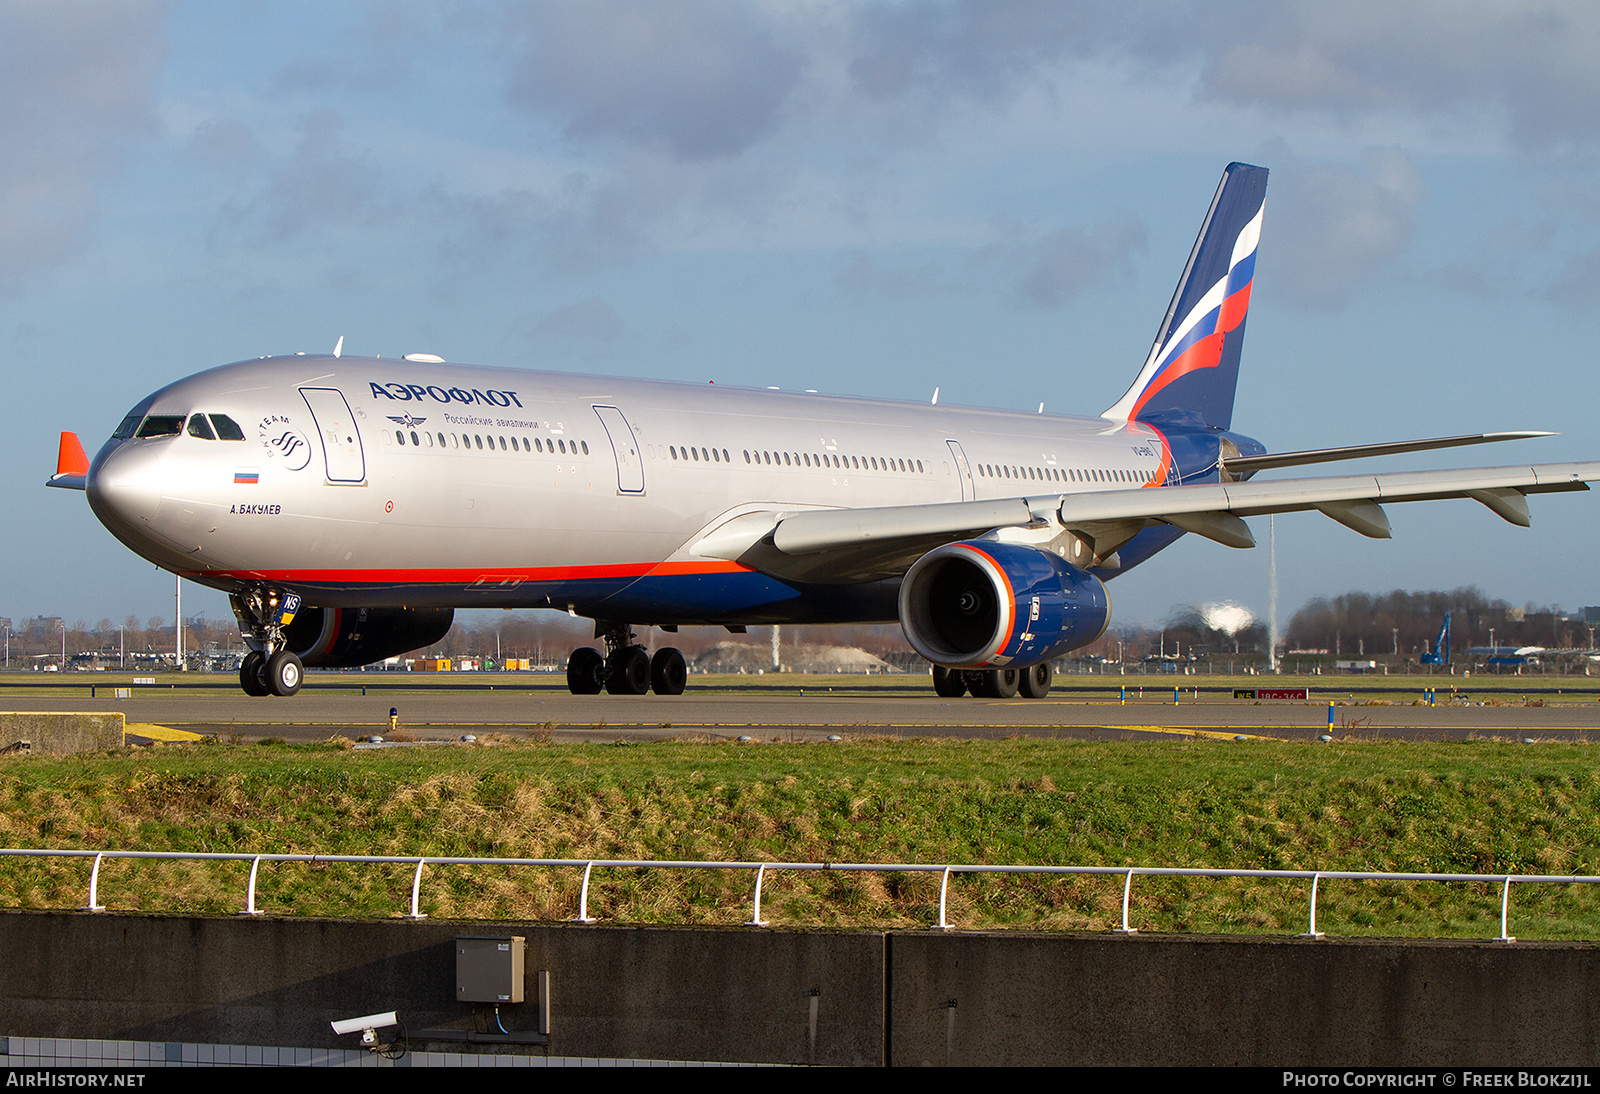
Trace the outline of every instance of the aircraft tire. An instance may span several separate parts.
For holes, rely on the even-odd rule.
[[[303,682],[304,670],[301,660],[293,653],[286,650],[280,650],[266,659],[264,675],[266,685],[273,695],[288,697],[297,693]]]
[[[650,663],[650,680],[652,690],[659,695],[681,695],[685,690],[687,678],[687,668],[682,652],[675,648],[667,647],[657,651]]]
[[[241,663],[239,673],[240,685],[246,696],[261,697],[271,694],[264,677],[264,672],[266,659],[260,652],[252,650],[246,654]]]
[[[954,670],[935,665],[932,670],[934,690],[938,696],[948,698],[959,698],[967,692],[966,673],[961,670]]]
[[[651,662],[647,650],[641,646],[630,646],[618,652],[607,666],[606,688],[609,693],[615,695],[641,695],[648,691],[651,681]]]
[[[1013,698],[1017,695],[1020,682],[1021,671],[1014,669],[988,670],[989,679],[987,693],[988,697],[1003,699]]]
[[[590,647],[584,647],[573,650],[569,657],[567,668],[567,682],[570,693],[576,695],[591,695],[600,693],[604,680],[604,660],[598,651]]]
[[[1020,674],[1020,692],[1024,697],[1032,699],[1041,699],[1047,696],[1051,688],[1053,673],[1050,663],[1046,661],[1022,670]]]

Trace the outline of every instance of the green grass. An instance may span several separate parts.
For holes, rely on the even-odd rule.
[[[1600,782],[1590,746],[1488,742],[1416,743],[913,741],[862,739],[836,744],[516,745],[353,751],[333,745],[209,746],[0,761],[0,846],[506,857],[1178,866],[1481,873],[1600,874]],[[1498,933],[1498,885],[1323,881],[1318,926],[1332,935],[1491,937]],[[1143,930],[1294,934],[1306,928],[1308,882],[1138,878],[1131,919]],[[763,916],[782,926],[929,926],[937,916],[939,875],[773,873],[765,880]],[[951,920],[964,927],[1104,930],[1120,922],[1121,878],[966,876],[951,880]],[[590,912],[612,922],[738,923],[748,919],[753,876],[747,872],[597,870],[590,892]],[[431,867],[424,878],[422,909],[434,917],[557,920],[575,915],[581,870]],[[407,910],[411,867],[264,865],[257,904],[272,914],[383,917]],[[247,865],[118,861],[102,866],[100,901],[113,909],[227,915],[242,907]],[[1514,887],[1512,932],[1523,938],[1600,938],[1600,896],[1592,885]],[[0,860],[0,906],[69,909],[86,903],[87,861]]]

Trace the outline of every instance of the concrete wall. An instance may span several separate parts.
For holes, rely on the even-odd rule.
[[[551,971],[550,1054],[567,1056],[905,1066],[933,1064],[1600,1065],[1600,946],[1557,943],[1443,943],[903,932],[814,932],[418,922],[159,918],[146,916],[0,912],[0,1035],[349,1048],[329,1030],[329,1020],[395,1009],[409,1028],[489,1028],[488,1011],[454,1001],[454,937],[519,933],[527,938],[528,1003],[501,1009],[507,1029],[536,1029],[534,976]]]
[[[0,750],[12,749],[20,741],[30,741],[32,754],[62,755],[93,750],[118,748],[122,746],[125,717],[122,713],[22,713],[0,712]]]
[[[395,1009],[408,1028],[493,1029],[490,1008],[456,1002],[454,938],[459,935],[523,935],[526,939],[527,1003],[500,1008],[506,1029],[535,1030],[538,970],[550,970],[552,1055],[873,1065],[882,1061],[883,1017],[882,936],[870,933],[849,934],[389,921],[333,921],[255,918],[191,919],[76,913],[2,913],[0,917],[0,1035],[172,1041],[310,1047],[353,1047],[353,1039],[334,1036],[329,1021]],[[814,1041],[809,1020],[813,990],[819,1005]]]

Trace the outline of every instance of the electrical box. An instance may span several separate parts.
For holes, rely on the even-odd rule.
[[[521,936],[488,937],[464,936],[456,938],[457,999],[461,1002],[500,1003],[522,1003],[524,999],[525,938]]]

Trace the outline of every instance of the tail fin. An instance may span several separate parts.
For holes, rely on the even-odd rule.
[[[1131,388],[1102,416],[1116,421],[1149,420],[1176,413],[1197,414],[1209,427],[1230,428],[1242,343],[1262,219],[1268,170],[1234,162],[1227,167],[1146,362]]]

